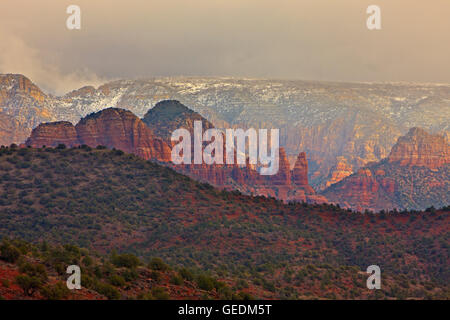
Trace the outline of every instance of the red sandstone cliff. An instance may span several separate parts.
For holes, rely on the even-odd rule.
[[[330,169],[330,173],[326,180],[326,187],[328,187],[340,181],[353,173],[353,169],[352,167],[344,157],[338,157],[337,160],[337,164]]]
[[[308,164],[305,152],[300,152],[298,156],[294,165],[291,176],[292,176],[292,187],[288,194],[287,200],[294,201],[314,203],[323,203],[327,202],[327,198],[323,196],[316,193],[313,188],[309,185],[308,176]]]
[[[151,130],[137,117],[132,113],[123,109],[109,108],[83,118],[75,127],[69,122],[63,122],[45,123],[40,125],[32,131],[30,138],[26,141],[26,145],[36,147],[49,146],[53,147],[59,144],[64,144],[69,147],[85,144],[94,147],[101,145],[122,150],[129,153],[133,153],[146,159],[154,159],[165,162],[170,161],[170,154],[171,150],[168,144],[158,137],[154,136]]]
[[[278,160],[278,164],[279,168],[277,173],[273,175],[268,177],[271,183],[276,186],[291,186],[291,172],[289,164],[284,148],[280,147],[279,150]]]
[[[154,135],[152,131],[144,124],[142,120],[129,111],[115,108],[109,108],[83,118],[76,126],[79,141],[83,144],[94,146],[101,145],[122,150],[129,153],[133,153],[146,159],[155,159],[165,162],[169,162],[171,158],[170,154],[171,150],[167,143],[160,138]]]
[[[237,189],[244,193],[275,197],[282,200],[289,201],[322,202],[326,201],[325,197],[316,194],[312,187],[308,183],[308,167],[305,153],[300,154],[294,170],[291,171],[284,147],[279,150],[279,171],[273,176],[261,176],[255,168],[247,162],[246,166],[230,165],[191,165],[175,166],[174,169],[201,181],[207,182],[219,188],[231,189]],[[199,114],[189,109],[178,101],[169,100],[160,102],[147,112],[143,120],[149,127],[166,141],[170,141],[171,132],[179,128],[185,128],[193,135],[194,121],[202,121],[203,131],[215,127]]]
[[[337,202],[345,207],[350,207],[354,209],[361,210],[365,209],[376,210],[384,208],[393,208],[394,204],[393,202],[383,189],[376,177],[369,168],[361,168],[356,174],[352,175],[345,179],[345,183],[337,185],[334,192],[338,194],[338,199],[334,195],[326,194],[327,197]],[[391,192],[394,188],[390,188]]]
[[[308,163],[306,159],[306,153],[304,152],[299,153],[299,154],[295,163],[292,176],[293,176],[293,182],[298,186],[304,186],[308,185]]]
[[[69,122],[61,121],[63,122],[59,122],[45,123],[41,124],[32,131],[31,136],[26,140],[25,144],[32,147],[39,148],[43,146],[51,147],[55,147],[60,144],[64,144],[68,147],[72,147],[76,146],[80,144],[75,127]]]
[[[359,210],[369,209],[377,211],[383,209],[424,209],[431,206],[447,206],[450,202],[450,191],[448,182],[450,181],[450,169],[449,146],[444,136],[432,135],[419,128],[412,128],[406,136],[399,138],[397,143],[393,148],[388,158],[377,163],[372,164],[347,177],[341,181],[331,186],[322,192],[331,202],[338,203],[343,206]]]
[[[450,158],[450,147],[444,136],[428,134],[425,130],[418,128],[411,128],[406,136],[400,137],[392,149],[388,159],[389,162],[397,162],[402,166],[420,166],[427,167],[431,169],[435,169],[441,167],[449,162]]]

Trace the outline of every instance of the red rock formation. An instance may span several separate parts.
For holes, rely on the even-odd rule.
[[[377,163],[373,163],[324,190],[323,194],[331,201],[355,209],[368,209],[377,211],[383,209],[403,208],[414,209],[424,209],[432,205],[439,206],[448,205],[449,201],[448,183],[450,162],[449,155],[449,146],[444,136],[429,134],[420,128],[412,128],[406,136],[399,138],[397,144],[393,147],[389,157],[385,160]]]
[[[291,184],[291,173],[289,164],[284,148],[280,147],[279,150],[278,163],[279,167],[278,171],[275,175],[269,176],[268,175],[270,183],[271,184],[277,186],[281,185],[282,186],[290,186]]]
[[[146,159],[156,159],[160,161],[169,162],[171,149],[162,139],[153,135],[152,131],[137,117],[129,111],[115,108],[109,108],[84,118],[75,126],[79,140],[82,144],[92,146],[103,145],[111,148],[113,147],[122,150],[126,152],[133,153]]]
[[[43,146],[51,147],[55,147],[60,144],[64,144],[68,147],[73,147],[80,144],[78,138],[76,130],[72,123],[64,121],[59,122],[45,123],[41,124],[32,131],[31,136],[26,140],[25,144],[32,147],[39,148]]]
[[[171,150],[167,143],[161,139],[153,135],[152,131],[138,118],[130,112],[122,109],[109,108],[82,119],[75,127],[70,122],[63,122],[47,123],[39,125],[32,133],[26,144],[35,147],[50,146],[54,147],[61,143],[69,147],[84,144],[94,147],[101,145],[122,150],[129,153],[133,153],[146,159],[154,159],[165,162],[169,162]]]
[[[344,206],[348,206],[357,209],[357,207],[361,209],[368,209],[372,210],[377,209],[376,203],[378,202],[380,195],[379,193],[380,185],[369,168],[362,168],[355,174],[348,177],[341,182],[345,183],[339,183],[333,186],[334,188],[334,192],[330,194],[325,192],[326,197],[333,202],[337,202]],[[388,201],[385,204],[386,208],[392,208],[392,203]]]
[[[406,136],[400,137],[392,149],[388,159],[389,162],[398,162],[402,166],[420,166],[427,167],[431,169],[436,169],[450,162],[450,147],[445,138],[445,137],[438,135],[432,135],[419,128],[411,128]]]
[[[301,152],[297,157],[291,176],[292,176],[291,180],[292,182],[287,192],[279,192],[279,197],[286,201],[294,201],[312,203],[324,203],[328,200],[323,196],[317,195],[313,188],[309,185],[308,178],[308,164],[305,152]]]
[[[263,196],[269,198],[269,197],[276,198],[277,198],[277,195],[275,190],[274,189],[261,187],[262,188],[257,188],[254,193],[254,195],[259,196]],[[305,200],[306,202],[306,197]]]
[[[308,185],[308,164],[306,158],[306,153],[304,152],[299,153],[299,154],[295,163],[292,176],[293,176],[293,183],[298,186],[304,186]]]
[[[278,156],[279,168],[275,175],[265,176],[260,175],[256,168],[248,163],[244,166],[223,164],[215,164],[211,165],[203,164],[198,165],[190,164],[175,165],[171,164],[171,149],[166,139],[155,136],[153,132],[144,122],[128,111],[116,108],[109,108],[82,118],[75,127],[69,122],[59,122],[42,124],[37,127],[26,142],[28,146],[39,147],[45,146],[54,147],[61,143],[71,147],[84,144],[93,147],[101,145],[122,150],[128,153],[133,153],[143,158],[157,160],[166,163],[176,170],[197,180],[209,183],[217,187],[230,190],[237,189],[244,193],[274,196],[285,201],[325,202],[326,200],[323,196],[317,195],[308,182],[307,171],[308,166],[305,152],[299,155],[293,171],[291,171],[284,149],[280,147]],[[159,127],[159,132],[170,132],[174,125],[162,120],[161,125],[164,130]],[[183,123],[190,123],[190,120],[178,119]],[[158,122],[152,121],[153,125]]]
[[[307,168],[306,155],[299,155],[300,163],[297,167],[297,179],[293,179],[295,169],[291,172],[283,148],[280,148],[279,163],[279,169],[278,173],[272,176],[262,176],[254,169],[249,165],[244,166],[232,165],[208,165],[204,164],[200,165],[170,165],[176,170],[197,180],[210,183],[216,187],[228,190],[238,190],[246,194],[260,195],[268,197],[273,197],[285,201],[294,201],[312,203],[322,203],[327,202],[326,197],[317,194],[314,190],[307,182],[307,173],[304,168]],[[299,184],[294,184],[295,180]]]
[[[352,174],[353,172],[352,166],[350,165],[344,157],[338,157],[337,160],[337,164],[330,169],[330,174],[326,182],[326,187],[327,187],[340,181],[346,177]]]

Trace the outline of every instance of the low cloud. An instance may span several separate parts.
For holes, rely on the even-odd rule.
[[[97,85],[107,79],[165,76],[228,76],[340,81],[407,81],[448,83],[450,79],[450,44],[448,40],[450,0],[436,0],[428,2],[421,0],[376,0],[381,9],[382,30],[368,31],[366,24],[368,6],[374,3],[370,0],[295,0],[190,0],[115,1],[101,0],[76,0],[81,9],[81,30],[69,31],[66,26],[66,7],[74,2],[70,0],[0,0],[0,72],[23,73],[51,93],[61,94],[84,85]]]
[[[98,76],[93,72],[86,69],[82,69],[71,72],[63,72],[57,63],[51,63],[45,60],[41,52],[36,48],[31,47],[21,38],[13,34],[5,32],[5,28],[0,28],[0,65],[0,73],[6,73],[23,74],[35,83],[46,92],[57,95],[62,95],[68,92],[86,85],[98,86],[108,80]]]

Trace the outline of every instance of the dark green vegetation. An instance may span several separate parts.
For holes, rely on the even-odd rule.
[[[177,270],[169,266],[159,258],[153,258],[147,265],[132,254],[118,254],[113,251],[111,255],[106,257],[73,245],[53,246],[45,242],[35,245],[19,240],[4,240],[0,244],[0,297],[11,299],[47,299],[51,300],[72,299],[173,299],[194,298],[232,299],[239,300],[252,298],[239,283],[233,286],[233,281],[224,282],[202,272],[194,272],[184,268]],[[81,284],[82,290],[68,290],[66,283],[67,278],[66,267],[73,264],[78,265],[81,271]],[[17,252],[13,259],[9,258],[11,252]]]
[[[219,191],[206,184],[196,182],[169,169],[117,150],[93,149],[87,147],[67,149],[62,147],[54,149],[17,149],[5,148],[0,150],[0,237],[12,237],[34,242],[45,240],[51,243],[70,243],[106,254],[114,249],[119,252],[134,254],[146,261],[158,256],[175,268],[188,268],[194,272],[206,271],[210,276],[233,279],[243,288],[249,285],[249,290],[255,297],[298,298],[320,297],[325,298],[448,298],[450,278],[449,265],[449,208],[424,212],[394,212],[375,214],[354,213],[331,205],[284,204],[274,199],[244,196],[236,192]],[[382,269],[382,290],[372,292],[366,288],[367,274],[361,272],[374,263]],[[211,288],[211,283],[202,280],[198,285],[206,290]],[[135,263],[126,259],[119,264]],[[114,279],[115,284],[122,284],[121,279]]]
[[[373,171],[380,170],[384,170],[387,176],[396,181],[397,189],[394,198],[395,204],[400,208],[413,208],[417,210],[421,208],[427,208],[432,206],[437,207],[447,206],[449,204],[450,190],[450,165],[448,164],[438,169],[432,170],[425,167],[414,167],[413,169],[403,166],[399,166],[394,163],[389,163],[385,160],[373,167]]]

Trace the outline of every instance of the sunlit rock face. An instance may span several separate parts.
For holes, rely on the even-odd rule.
[[[397,162],[402,166],[420,166],[427,167],[431,169],[436,169],[443,166],[449,162],[450,156],[450,147],[444,136],[436,135],[431,135],[424,130],[419,128],[412,128],[406,136],[399,138],[397,143],[393,148],[388,158],[389,162]]]
[[[449,145],[445,136],[428,134],[425,130],[418,128],[413,128],[404,136],[399,138],[397,143],[393,147],[389,157],[379,162],[373,163],[325,189],[322,193],[329,201],[358,210],[372,210],[376,211],[384,209],[425,209],[432,206],[437,207],[447,206],[450,202],[450,189],[449,185],[450,177]]]
[[[71,147],[83,144],[94,147],[101,145],[122,150],[129,153],[133,153],[145,159],[153,159],[165,162],[170,162],[171,150],[169,145],[157,136],[137,117],[129,111],[115,108],[109,108],[84,118],[75,126],[68,122],[63,122],[47,123],[39,125],[32,133],[26,144],[33,147],[54,146],[61,144]]]

